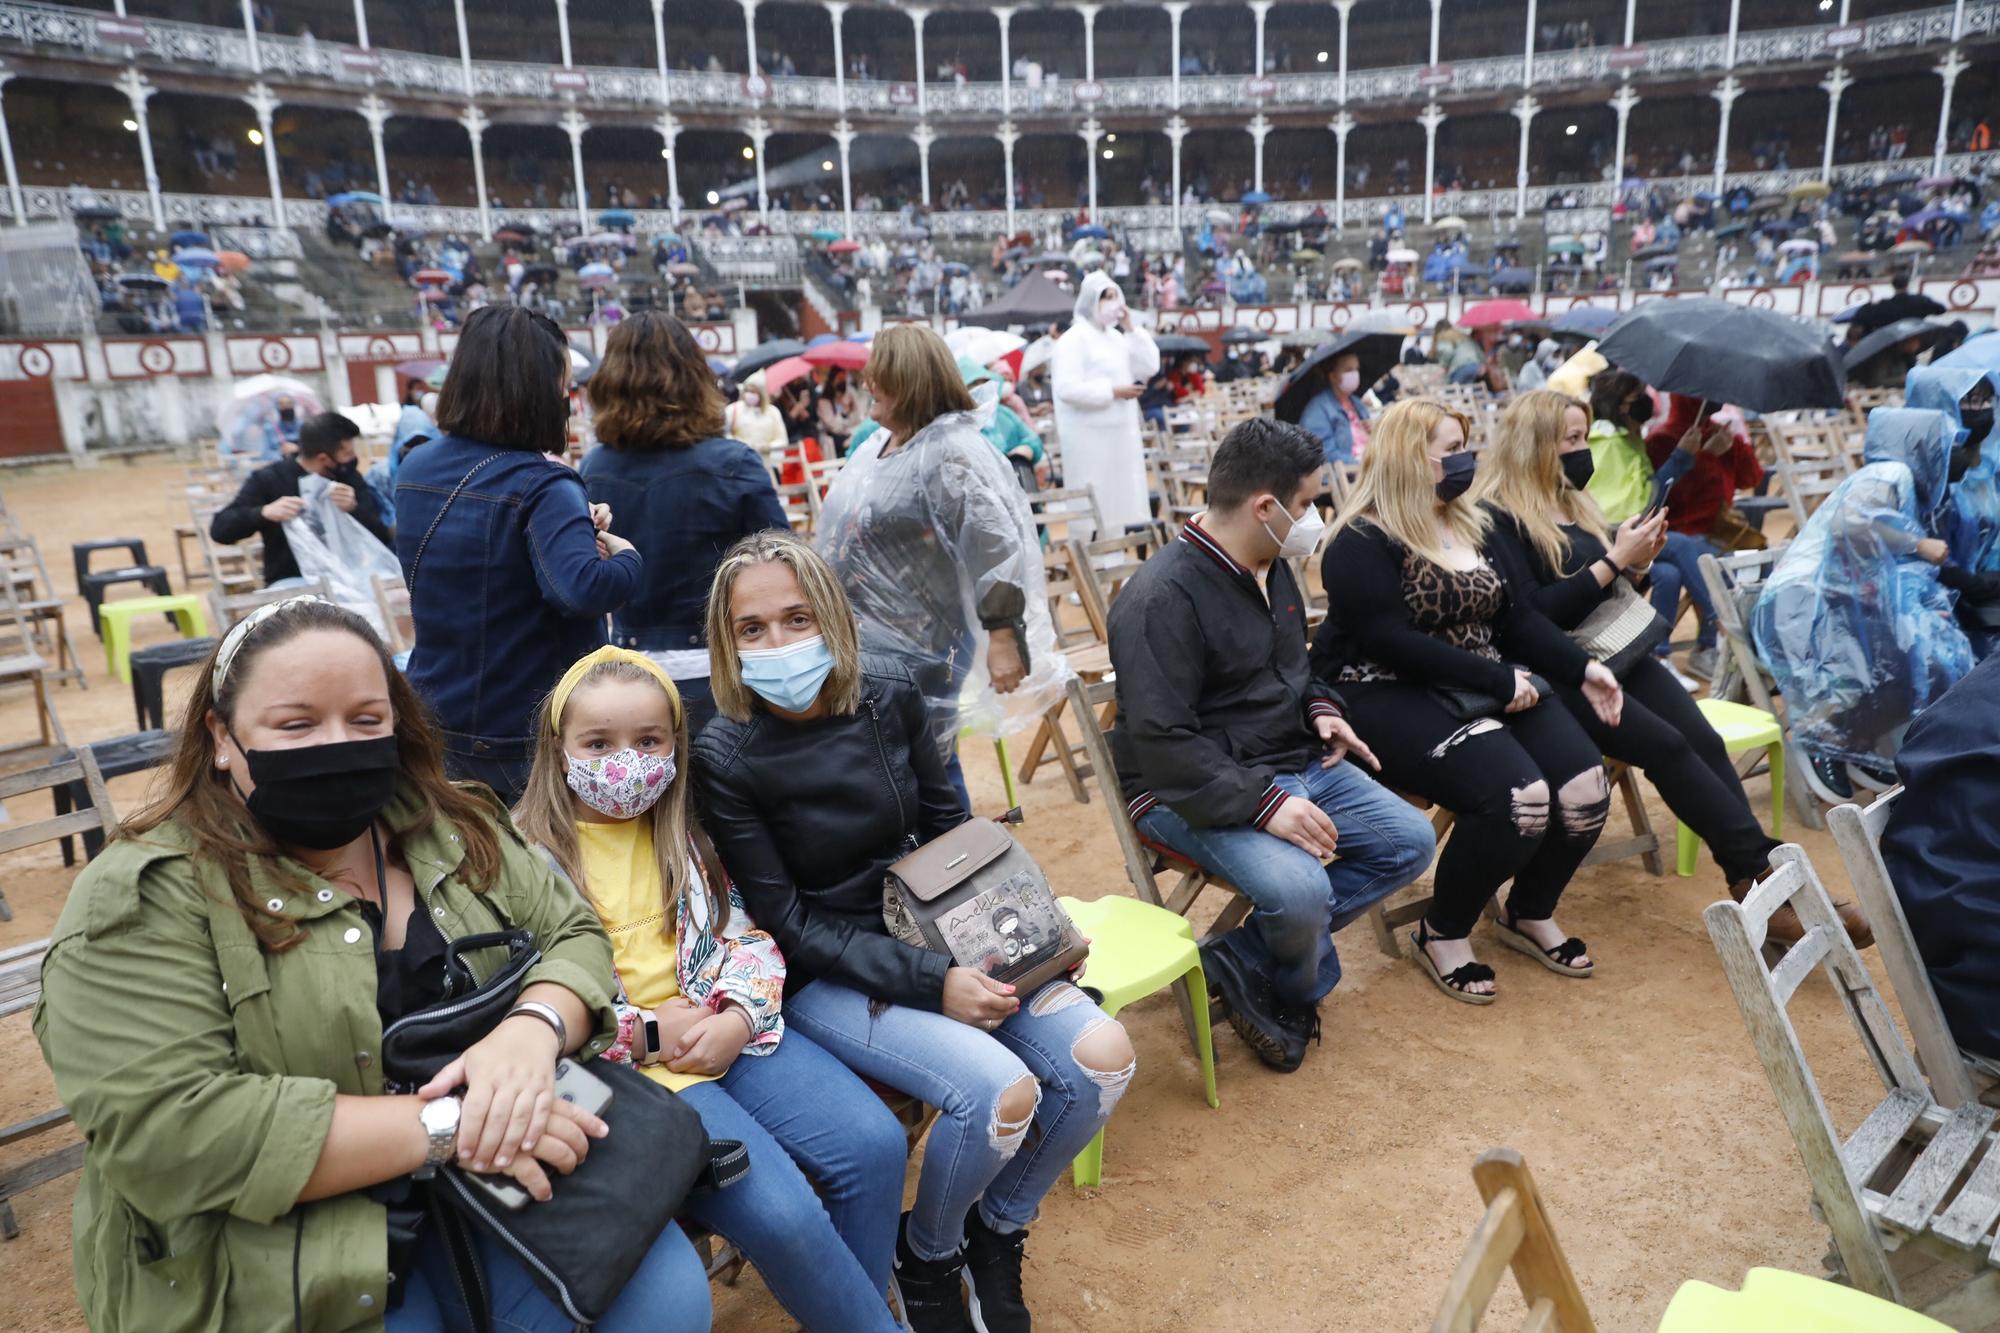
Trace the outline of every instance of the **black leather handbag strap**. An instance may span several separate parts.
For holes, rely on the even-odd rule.
[[[476,474],[503,456],[506,451],[497,451],[470,468],[449,494],[424,534],[406,572],[406,584],[410,592],[414,592],[419,567],[428,545],[448,510]]]

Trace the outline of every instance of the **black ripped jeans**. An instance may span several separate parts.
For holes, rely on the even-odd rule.
[[[1450,717],[1426,688],[1402,682],[1342,683],[1350,723],[1382,764],[1382,780],[1397,790],[1428,799],[1457,816],[1434,872],[1434,897],[1425,921],[1430,935],[1454,940],[1468,936],[1486,902],[1511,878],[1508,908],[1517,919],[1551,918],[1561,894],[1600,834],[1610,805],[1599,751],[1582,727],[1557,701],[1547,700],[1531,710],[1468,723]],[[1599,781],[1579,783],[1564,796],[1572,781],[1597,769]]]
[[[1752,810],[1724,744],[1685,689],[1656,661],[1648,657],[1629,669],[1623,682],[1626,698],[1618,727],[1609,729],[1599,721],[1581,690],[1566,686],[1557,687],[1562,702],[1604,754],[1641,769],[1658,790],[1670,810],[1705,842],[1730,883],[1758,875],[1769,866],[1769,853],[1780,844],[1766,833]]]

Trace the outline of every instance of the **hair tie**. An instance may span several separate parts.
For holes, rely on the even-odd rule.
[[[211,681],[212,694],[219,698],[224,683],[241,649],[253,631],[287,608],[313,603],[332,605],[323,598],[313,594],[303,594],[264,604],[257,608],[227,632],[218,651]]]
[[[596,667],[607,663],[620,662],[639,667],[653,677],[665,691],[670,701],[673,721],[677,729],[682,724],[683,710],[680,694],[673,680],[660,665],[642,653],[606,644],[575,662],[563,675],[552,692],[549,715],[552,730],[560,734],[563,713],[573,691]]]

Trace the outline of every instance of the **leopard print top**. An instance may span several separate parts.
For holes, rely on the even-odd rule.
[[[1413,552],[1405,552],[1402,564],[1402,592],[1411,615],[1412,627],[1458,648],[1495,661],[1503,660],[1494,643],[1494,624],[1505,606],[1505,588],[1498,574],[1484,561],[1467,571],[1450,571]],[[1338,679],[1342,682],[1396,681],[1395,672],[1366,659],[1343,666]]]

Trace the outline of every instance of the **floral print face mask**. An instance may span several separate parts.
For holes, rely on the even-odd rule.
[[[643,754],[628,747],[612,754],[588,758],[569,756],[566,777],[570,790],[589,807],[612,819],[632,819],[648,811],[670,787],[677,773],[674,755]]]

